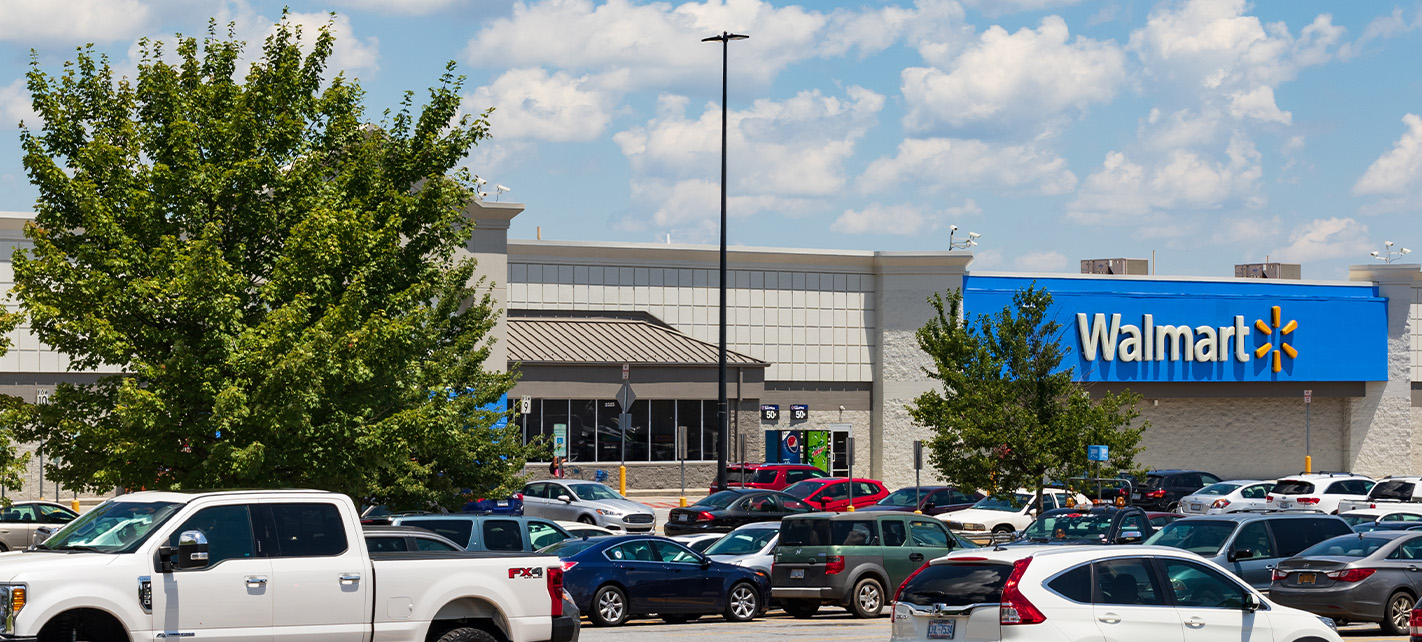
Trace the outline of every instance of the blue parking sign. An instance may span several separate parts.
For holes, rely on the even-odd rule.
[[[1097,461],[1099,462],[1108,460],[1108,446],[1104,445],[1088,445],[1088,461]]]

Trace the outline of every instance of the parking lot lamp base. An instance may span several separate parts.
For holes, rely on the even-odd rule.
[[[627,478],[625,465],[619,467],[619,493],[625,496],[627,491]]]
[[[1306,474],[1310,473],[1312,472],[1311,467],[1312,461],[1310,456],[1306,454],[1305,458],[1304,469]]]
[[[688,506],[688,498],[682,495],[679,499],[679,506],[684,507]]]

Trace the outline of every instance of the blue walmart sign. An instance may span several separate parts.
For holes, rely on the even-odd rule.
[[[1078,381],[1158,382],[1179,381],[1374,381],[1386,380],[1386,301],[1367,286],[1289,284],[1275,281],[1258,283],[1114,279],[1108,278],[1039,278],[969,275],[964,278],[964,308],[969,315],[992,313],[1011,305],[1013,293],[1034,283],[1054,296],[1050,316],[1064,328],[1060,341],[1073,349],[1062,365],[1073,368]]]

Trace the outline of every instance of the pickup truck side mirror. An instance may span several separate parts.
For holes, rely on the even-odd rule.
[[[571,498],[567,495],[558,495],[557,499],[565,503],[571,503]]]
[[[205,568],[209,565],[208,542],[204,534],[198,530],[182,531],[179,538],[177,567],[184,570]]]

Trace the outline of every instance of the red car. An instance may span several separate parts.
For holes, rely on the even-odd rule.
[[[851,490],[853,506],[857,509],[869,506],[888,496],[889,492],[880,481],[861,478],[820,478],[802,481],[784,489],[785,492],[803,500],[815,508],[825,511],[841,512],[847,510],[851,501]]]
[[[781,490],[803,480],[827,477],[827,473],[815,466],[806,464],[732,464],[727,467],[726,480],[728,488],[741,487],[774,490]],[[718,488],[710,487],[710,493],[716,493]]]

